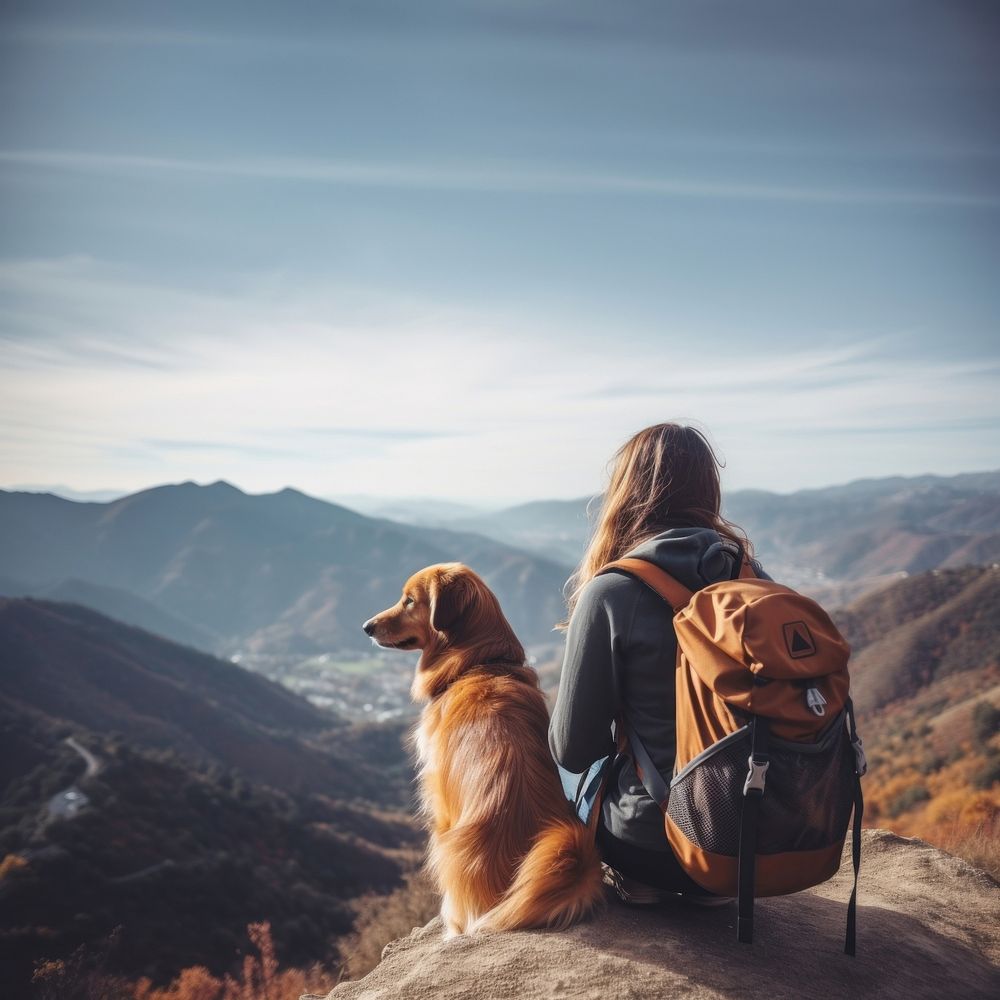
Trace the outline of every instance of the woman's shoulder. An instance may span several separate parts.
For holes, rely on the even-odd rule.
[[[586,583],[580,593],[577,604],[593,608],[600,606],[619,606],[623,603],[632,601],[646,589],[644,584],[635,577],[621,570],[614,569],[598,574]]]

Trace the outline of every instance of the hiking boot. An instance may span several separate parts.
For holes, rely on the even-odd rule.
[[[621,901],[629,905],[644,906],[652,906],[670,902],[680,902],[690,905],[706,908],[712,908],[726,905],[732,900],[728,897],[697,893],[688,893],[661,889],[641,882],[624,875],[612,867],[602,862],[602,872],[603,882],[613,888]]]
[[[665,901],[673,894],[630,878],[608,865],[602,862],[602,873],[604,883],[614,888],[620,900],[628,905],[647,906],[653,906]]]

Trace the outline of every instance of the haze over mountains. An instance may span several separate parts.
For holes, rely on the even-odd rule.
[[[398,511],[423,524],[408,524],[365,515],[291,490],[251,496],[222,481],[206,487],[189,483],[158,487],[105,503],[71,501],[52,495],[0,491],[0,593],[78,602],[185,643],[225,655],[238,652],[296,656],[371,648],[358,625],[374,612],[396,601],[406,575],[433,562],[461,560],[480,572],[497,593],[512,624],[527,644],[553,642],[552,625],[563,616],[562,587],[586,544],[590,528],[586,500],[541,501],[465,518],[459,505],[418,505]],[[755,491],[737,491],[726,497],[726,513],[747,531],[767,569],[776,578],[839,605],[899,574],[1000,560],[1000,471],[950,477],[888,478],[784,495]]]
[[[897,573],[916,573],[935,568],[990,563],[1000,558],[1000,471],[945,477],[932,476],[863,480],[836,487],[779,495],[753,491],[735,493],[726,500],[727,515],[746,529],[762,557],[785,578],[796,571],[814,574],[816,582],[852,581],[858,583]]]
[[[410,574],[430,563],[460,560],[475,566],[499,595],[510,620],[527,642],[546,639],[562,610],[560,590],[567,571],[554,562],[474,534],[410,526],[365,516],[289,489],[273,494],[251,496],[222,481],[203,487],[191,483],[153,488],[109,503],[76,503],[52,495],[0,492],[0,588],[10,596],[33,594],[91,603],[107,613],[156,628],[153,615],[162,615],[161,632],[227,655],[239,651],[304,654],[371,648],[359,625],[371,615],[398,600],[402,585]]]
[[[927,569],[985,563],[1000,559],[1000,471],[945,477],[931,476],[861,480],[843,485],[781,494],[755,490],[734,491],[724,497],[724,514],[747,532],[761,561],[774,577],[793,586],[820,592],[824,598],[854,596],[895,574],[920,572]],[[556,559],[575,564],[588,540],[591,520],[598,514],[599,502],[586,498],[574,500],[540,501],[459,522],[461,526],[513,545],[547,553]],[[594,513],[588,521],[588,505]]]

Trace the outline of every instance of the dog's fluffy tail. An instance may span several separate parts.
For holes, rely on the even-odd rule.
[[[546,827],[535,840],[519,867],[514,881],[500,902],[478,920],[476,929],[496,931],[546,927],[561,930],[590,914],[604,899],[599,853],[594,842],[594,834],[579,822],[559,822]]]

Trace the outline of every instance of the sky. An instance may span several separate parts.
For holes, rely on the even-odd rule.
[[[316,495],[426,496],[495,503],[597,493],[616,447],[645,424],[677,419],[705,428],[725,461],[724,487],[787,491],[882,475],[950,474],[1000,466],[1000,14],[989,2],[698,2],[447,0],[300,3],[7,2],[0,7],[0,486],[61,483],[82,490],[226,479],[254,493],[294,486]]]

